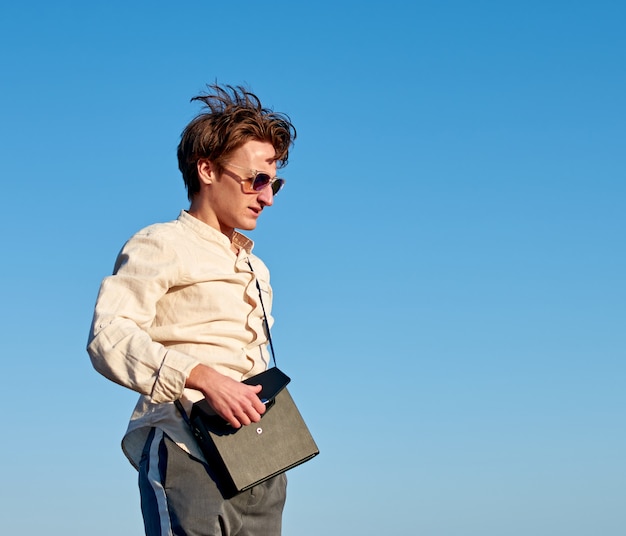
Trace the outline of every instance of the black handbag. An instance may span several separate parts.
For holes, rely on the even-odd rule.
[[[303,463],[319,454],[319,450],[286,386],[291,379],[275,366],[242,382],[263,387],[258,396],[265,403],[267,408],[260,421],[236,429],[215,413],[205,399],[194,404],[189,418],[184,410],[180,401],[176,401],[177,407],[191,428],[223,495],[227,497],[233,496]],[[258,281],[257,282],[267,335],[274,365],[276,360],[272,341]]]

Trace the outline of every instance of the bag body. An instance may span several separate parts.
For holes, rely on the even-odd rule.
[[[258,396],[267,404],[267,409],[259,422],[236,429],[214,413],[207,402],[203,400],[194,404],[189,421],[195,436],[225,496],[232,496],[301,464],[319,454],[319,450],[286,386],[290,379],[274,366],[264,372],[245,381],[245,383],[253,385],[261,384],[264,388]]]

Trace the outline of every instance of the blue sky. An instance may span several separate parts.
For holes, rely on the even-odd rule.
[[[106,381],[92,369],[84,349],[97,290],[125,239],[147,224],[173,219],[188,204],[174,155],[180,131],[199,109],[188,100],[212,82],[248,85],[269,106],[291,115],[299,134],[285,173],[287,187],[250,237],[273,273],[276,348],[280,365],[292,378],[291,391],[320,446],[321,456],[291,472],[285,535],[418,534],[429,536],[622,536],[626,531],[625,331],[626,129],[626,8],[620,1],[464,2],[238,2],[113,2],[4,3],[0,10],[0,171],[4,217],[0,312],[5,367],[1,382],[4,434],[0,450],[5,531],[22,534],[142,534],[135,475],[118,446],[137,395]]]

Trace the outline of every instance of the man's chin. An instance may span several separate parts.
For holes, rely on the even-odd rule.
[[[241,226],[237,228],[242,231],[251,231],[255,229],[257,225],[256,219],[254,222],[250,222],[242,225]]]

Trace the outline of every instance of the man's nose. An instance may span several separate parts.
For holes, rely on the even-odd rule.
[[[274,197],[273,191],[272,189],[272,185],[269,184],[259,192],[258,199],[264,206],[269,206],[273,205]]]

